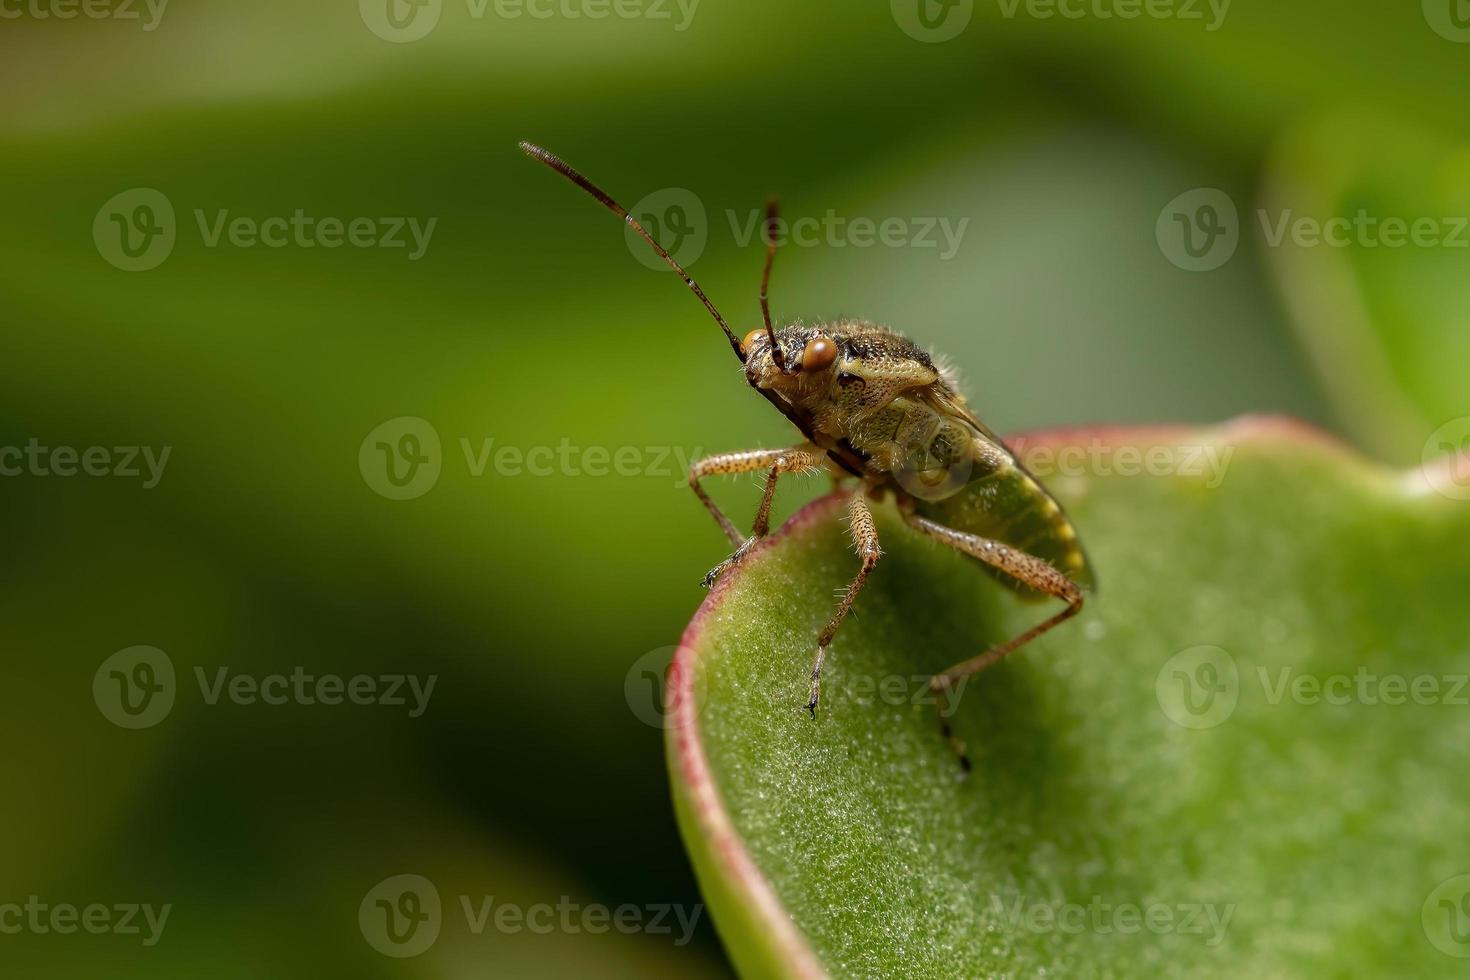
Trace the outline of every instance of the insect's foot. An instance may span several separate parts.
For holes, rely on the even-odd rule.
[[[711,588],[726,572],[740,563],[744,559],[756,542],[756,538],[752,537],[748,539],[729,557],[710,570],[702,580],[702,586],[707,589]]]
[[[940,725],[940,735],[955,755],[963,774],[968,775],[973,768],[968,753],[966,743],[953,734],[951,727],[946,719],[941,716]]]
[[[821,672],[826,652],[826,642],[831,637],[823,637],[818,639],[818,644],[810,677],[811,679],[808,700],[806,706],[814,721],[816,717],[816,708],[819,700]]]

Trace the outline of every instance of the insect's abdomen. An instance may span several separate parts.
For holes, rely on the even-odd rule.
[[[1079,585],[1090,589],[1094,585],[1090,567],[1070,520],[1046,490],[1007,451],[982,439],[974,443],[969,454],[972,461],[966,481],[956,492],[941,499],[919,499],[916,509],[921,515],[955,529],[996,540],[1049,562]],[[984,566],[1011,589],[1027,596],[1041,595],[1010,576]]]

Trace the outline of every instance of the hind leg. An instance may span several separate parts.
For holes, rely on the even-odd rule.
[[[1056,614],[1016,636],[977,655],[954,665],[934,677],[929,686],[937,695],[941,732],[960,757],[962,766],[968,771],[970,765],[964,746],[953,734],[947,718],[952,710],[951,695],[961,681],[1000,661],[1007,655],[1076,615],[1083,607],[1083,593],[1075,583],[1044,560],[996,541],[956,530],[906,511],[903,517],[909,525],[929,537],[986,563],[1036,590],[1065,601],[1068,605]]]

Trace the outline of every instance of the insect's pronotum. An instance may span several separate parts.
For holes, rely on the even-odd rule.
[[[1009,588],[1023,596],[1061,599],[1067,607],[1032,628],[933,677],[930,684],[941,707],[941,729],[968,768],[963,746],[949,733],[947,703],[955,685],[1080,612],[1084,589],[1093,588],[1090,568],[1074,527],[1056,501],[969,408],[950,371],[901,334],[872,322],[845,320],[772,326],[767,290],[775,252],[775,203],[766,205],[767,250],[760,291],[763,325],[739,339],[702,289],[679,264],[621,205],[553,153],[523,140],[521,150],[571,180],[621,218],[679,275],[720,327],[743,366],[746,380],[796,426],[806,441],[792,448],[723,453],[693,463],[689,484],[736,549],[704,578],[707,586],[740,562],[767,532],[776,483],[782,474],[827,468],[847,495],[850,531],[862,563],[817,639],[807,707],[815,718],[825,653],[881,554],[869,503],[893,494],[901,518],[915,530],[977,560]],[[709,476],[766,471],[764,490],[749,537],[742,534],[704,491],[700,481]]]

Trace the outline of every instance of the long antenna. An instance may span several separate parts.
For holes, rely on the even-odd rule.
[[[776,342],[769,305],[768,288],[777,246],[776,235],[778,216],[778,202],[775,197],[767,199],[763,229],[767,244],[767,251],[762,278],[759,298],[764,323],[774,363],[778,370],[785,371],[786,367],[784,353]]]
[[[745,359],[740,342],[723,317],[698,284],[686,271],[643,227],[627,210],[570,165],[549,151],[524,139],[517,144],[527,155],[556,171],[580,187],[609,210],[625,220],[682,279],[709,312],[726,336],[733,350],[743,363]],[[769,259],[766,273],[769,274]]]

